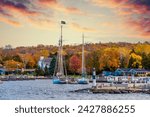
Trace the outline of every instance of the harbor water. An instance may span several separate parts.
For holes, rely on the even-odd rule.
[[[60,85],[52,84],[52,80],[25,80],[23,81],[6,81],[1,84],[0,85],[0,100],[150,100],[150,94],[137,93],[123,94],[94,94],[86,91],[84,92],[70,92],[78,89],[89,88],[90,88],[92,84],[87,85],[71,84],[64,84]]]

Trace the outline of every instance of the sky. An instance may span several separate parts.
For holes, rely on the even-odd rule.
[[[89,43],[108,42],[130,42],[132,43],[150,41],[150,0],[0,0],[0,47],[4,47],[4,46],[9,44],[14,47],[23,46],[35,46],[39,44],[50,45],[57,45],[60,37],[60,22],[63,21],[67,22],[63,26],[63,44],[78,44],[82,43],[82,35],[84,32],[85,38],[85,42]]]

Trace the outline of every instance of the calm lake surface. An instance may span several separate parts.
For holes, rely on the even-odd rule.
[[[135,94],[94,94],[86,92],[80,93],[73,93],[69,91],[71,91],[84,88],[90,88],[91,86],[91,84],[87,85],[83,85],[75,84],[76,85],[70,84],[71,85],[67,84],[61,85],[52,84],[52,80],[30,80],[28,81],[7,81],[2,83],[4,84],[0,84],[0,99],[3,100],[79,100],[81,99],[86,100],[90,99],[88,100],[150,100],[150,94],[141,94],[143,93]]]

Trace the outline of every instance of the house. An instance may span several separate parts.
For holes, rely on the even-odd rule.
[[[124,68],[118,68],[115,72],[115,76],[120,76],[127,75],[125,76],[129,75],[128,76],[134,75],[141,76],[147,76],[148,73],[149,75],[150,71],[143,69],[139,69],[138,67],[138,69]]]
[[[130,72],[135,75],[140,76],[148,76],[146,75],[150,73],[150,71],[143,69],[131,69]]]
[[[41,56],[39,61],[38,62],[38,66],[42,69],[44,70],[46,66],[48,69],[50,66],[50,64],[52,60],[52,58],[45,58],[42,56]]]
[[[115,73],[114,71],[115,76],[121,76],[126,75],[126,76],[130,74],[130,70],[132,69],[129,68],[120,68],[116,69]]]
[[[150,74],[150,71],[143,69],[138,69],[132,68],[134,69],[130,68],[119,68],[114,71],[116,72],[104,71],[103,71],[102,75],[105,76],[133,76],[131,75],[140,76],[148,76],[146,75]]]

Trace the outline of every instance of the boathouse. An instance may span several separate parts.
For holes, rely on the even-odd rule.
[[[134,69],[128,68],[119,68],[117,69],[113,72],[107,71],[103,71],[102,75],[103,73],[103,76],[111,76],[109,75],[116,76],[129,76],[133,75],[138,76],[143,76],[143,77],[148,75],[146,74],[150,74],[150,71],[149,70],[141,69],[136,69],[132,68]]]

